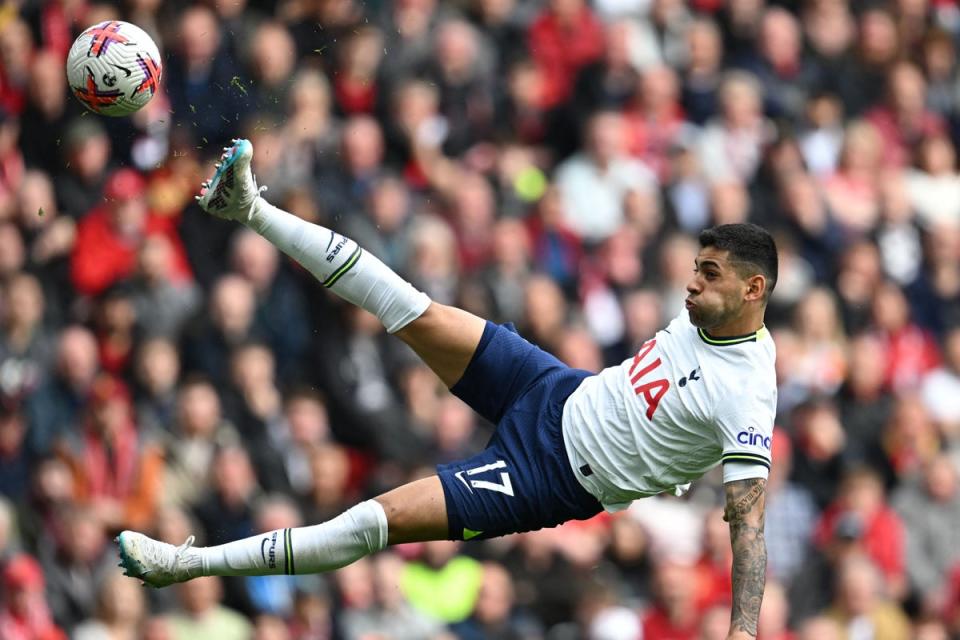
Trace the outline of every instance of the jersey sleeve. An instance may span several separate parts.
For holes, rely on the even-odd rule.
[[[771,449],[774,419],[774,408],[760,398],[733,397],[720,408],[715,419],[722,448],[723,482],[756,478],[767,478],[771,463]]]

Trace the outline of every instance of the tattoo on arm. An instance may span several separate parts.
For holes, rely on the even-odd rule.
[[[760,607],[764,590],[767,555],[764,534],[765,480],[759,478],[726,483],[726,506],[724,518],[729,524],[733,552],[732,587],[733,600],[731,622],[731,631],[742,631],[756,637]]]

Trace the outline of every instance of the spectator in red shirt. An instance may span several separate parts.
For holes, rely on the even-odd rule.
[[[2,576],[2,590],[3,596],[0,600],[0,638],[7,640],[66,640],[66,635],[53,622],[44,594],[44,576],[39,564],[30,556],[23,554],[11,559],[4,568]]]
[[[644,615],[642,623],[644,640],[695,640],[700,624],[700,613],[697,608],[696,593],[690,586],[695,580],[693,567],[665,562],[657,567],[655,579],[657,595],[655,605]]]
[[[654,170],[661,182],[667,182],[670,165],[670,153],[688,126],[680,102],[680,85],[676,72],[668,66],[662,65],[644,69],[639,85],[639,95],[624,113],[629,152],[642,160]]]
[[[21,19],[13,18],[0,32],[0,108],[9,113],[20,114],[25,106],[30,63],[35,52],[35,46],[29,25]]]
[[[821,549],[829,542],[838,520],[847,514],[855,514],[865,526],[862,541],[865,552],[881,571],[885,580],[887,594],[895,598],[903,595],[907,586],[904,561],[905,549],[905,536],[903,521],[885,502],[882,479],[874,470],[864,467],[850,471],[842,482],[837,499],[825,511],[815,531],[814,540]]]
[[[177,232],[174,219],[158,217],[149,211],[146,199],[146,183],[143,177],[132,169],[124,168],[116,171],[108,178],[105,190],[105,202],[88,213],[78,225],[77,239],[71,261],[71,278],[77,290],[84,295],[96,295],[104,291],[111,285],[132,275],[136,271],[138,250],[148,236],[163,235],[169,238],[175,249],[173,274],[181,281],[191,277],[185,254]]]
[[[550,0],[547,8],[532,23],[528,32],[529,48],[534,59],[544,73],[546,84],[547,105],[552,107],[567,99],[579,69],[601,57],[604,44],[603,26],[584,0]]]
[[[917,388],[926,374],[939,366],[940,358],[938,346],[932,335],[914,322],[911,317],[911,310],[903,290],[891,281],[882,284],[875,294],[872,303],[872,317],[875,330],[882,343],[886,358],[885,366],[887,387],[895,391],[902,391]]]

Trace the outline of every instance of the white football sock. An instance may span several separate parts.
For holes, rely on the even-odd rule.
[[[362,250],[356,242],[327,228],[307,222],[272,205],[261,197],[257,201],[248,225],[306,268],[323,284],[348,301],[376,315],[390,333],[396,332],[423,314],[431,302],[428,296],[411,285],[373,255]]]
[[[278,530],[217,546],[191,550],[201,557],[203,575],[236,576],[321,573],[341,568],[365,556],[381,550],[387,546],[388,534],[387,518],[382,506],[374,500],[369,500],[353,507],[330,521],[312,526]]]

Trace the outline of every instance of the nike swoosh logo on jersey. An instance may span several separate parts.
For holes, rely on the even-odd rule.
[[[455,473],[455,477],[462,482],[467,489],[473,494],[473,489],[463,476],[464,471],[459,471]]]

